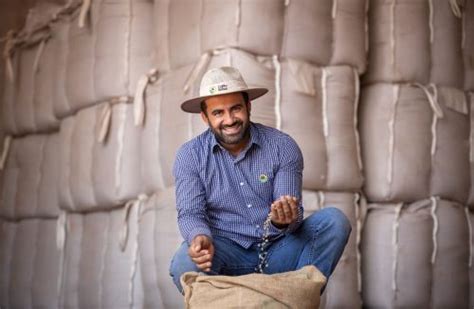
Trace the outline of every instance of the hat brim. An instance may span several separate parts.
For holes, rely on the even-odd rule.
[[[181,104],[181,109],[186,112],[191,113],[201,113],[201,103],[208,98],[221,95],[242,92],[248,93],[249,100],[253,100],[257,98],[262,96],[268,92],[268,89],[264,88],[250,88],[248,89],[225,92],[220,92],[219,94],[213,95],[202,96],[187,100]]]

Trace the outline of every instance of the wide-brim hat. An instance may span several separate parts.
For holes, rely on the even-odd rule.
[[[222,67],[218,68],[212,69],[205,73],[201,81],[200,87],[199,96],[185,101],[180,105],[183,111],[191,113],[201,113],[201,103],[207,98],[220,95],[240,92],[244,92],[248,94],[249,101],[255,99],[263,95],[268,92],[268,89],[260,87],[248,87],[240,73],[235,67]]]

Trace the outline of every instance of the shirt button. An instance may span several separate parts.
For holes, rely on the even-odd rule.
[[[256,225],[256,228],[260,228],[260,226],[258,225]]]
[[[240,186],[243,186],[244,184],[244,182],[240,182]]]
[[[250,204],[248,204],[247,207],[250,208],[253,206]]]

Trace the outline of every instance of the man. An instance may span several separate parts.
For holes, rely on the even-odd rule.
[[[277,130],[250,121],[251,101],[265,94],[269,90],[262,88],[249,88],[236,68],[222,67],[207,72],[201,81],[200,96],[185,102],[180,106],[185,112],[200,113],[204,122],[209,126],[208,130],[185,144],[178,151],[174,167],[179,228],[185,240],[171,262],[170,273],[175,284],[181,292],[180,276],[186,271],[200,271],[208,274],[243,275],[259,271],[270,274],[295,270],[307,265],[315,265],[327,278],[332,273],[343,251],[351,230],[350,223],[342,212],[335,208],[324,208],[303,220],[303,206],[301,201],[303,160],[299,147],[291,137]],[[271,220],[265,223],[268,216]]]

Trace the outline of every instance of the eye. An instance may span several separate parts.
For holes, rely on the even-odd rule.
[[[213,116],[218,117],[222,115],[222,111],[216,110],[218,111],[213,111],[212,114]]]

